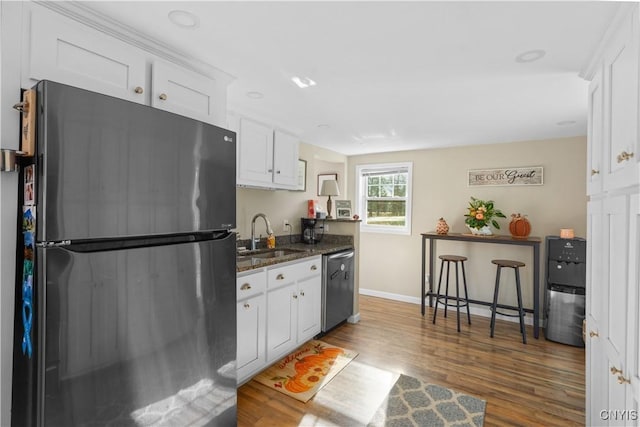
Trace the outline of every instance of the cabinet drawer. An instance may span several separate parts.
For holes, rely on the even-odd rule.
[[[237,301],[240,301],[246,298],[262,293],[266,290],[266,283],[267,279],[265,271],[260,271],[260,272],[240,277],[238,277],[236,283]]]
[[[301,279],[321,274],[322,263],[321,262],[321,256],[311,258],[291,264],[284,264],[268,270],[267,275],[268,288],[273,289],[281,286],[285,284],[295,282]]]

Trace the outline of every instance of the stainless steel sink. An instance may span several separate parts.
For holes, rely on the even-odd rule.
[[[241,263],[251,261],[250,265],[254,265],[259,264],[261,260],[277,258],[296,253],[304,252],[304,250],[292,249],[284,248],[286,249],[266,249],[251,251],[247,251],[237,255],[237,263]]]

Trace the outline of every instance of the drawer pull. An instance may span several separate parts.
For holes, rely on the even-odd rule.
[[[251,285],[248,283],[244,283],[241,287],[240,289],[243,290],[249,290],[251,289]]]
[[[296,299],[298,298],[298,295],[297,294],[293,294],[293,298]]]
[[[167,95],[163,93],[162,92],[159,96],[159,99],[164,101],[167,100]]]
[[[304,291],[300,292],[300,294],[303,298],[305,296],[304,292],[302,292]]]
[[[610,370],[611,374],[614,375],[618,374],[622,374],[622,370],[619,369],[615,367],[611,367]]]
[[[624,161],[627,161],[634,157],[634,152],[628,153],[626,151],[622,151],[617,157],[617,162],[620,163]]]
[[[590,331],[590,334],[589,332],[590,337],[599,337],[599,333],[594,331]]]
[[[630,384],[631,382],[630,380],[625,378],[624,376],[620,375],[619,375],[617,379],[618,383],[621,384],[626,384],[624,383]]]
[[[244,304],[244,308],[247,309],[251,308],[250,307],[250,304],[245,302]]]
[[[317,270],[317,266],[315,264],[311,266],[310,269],[312,271],[313,271]]]
[[[593,169],[591,171],[591,175],[593,176],[598,174],[600,173],[599,170]]]
[[[284,280],[284,275],[282,274],[278,274],[276,278],[276,280]]]
[[[142,87],[138,86],[136,88],[135,86],[134,92],[137,94],[142,94],[144,92]]]

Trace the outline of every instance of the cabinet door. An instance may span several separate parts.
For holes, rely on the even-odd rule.
[[[608,385],[608,396],[606,409],[617,410],[623,410],[626,403],[626,387],[618,382],[618,376],[627,372],[625,360],[627,348],[627,315],[626,308],[629,300],[628,269],[628,196],[622,195],[606,199],[604,203],[603,230],[603,238],[604,280],[602,284],[605,288],[606,308],[606,322],[604,322],[604,344],[608,365],[609,376]],[[609,425],[624,425],[616,420],[612,419]]]
[[[601,192],[602,188],[603,164],[602,166],[603,145],[603,77],[601,68],[594,77],[590,85],[589,92],[589,112],[588,137],[587,184],[587,194],[592,195]]]
[[[266,184],[266,186],[272,186],[273,178],[273,129],[267,126],[245,118],[241,118],[239,126],[239,142],[237,146],[238,154],[237,158],[238,184],[245,185],[255,185]]]
[[[310,339],[321,331],[321,276],[317,275],[303,279],[298,282],[298,323],[297,327],[298,333],[298,344],[301,344]]]
[[[46,79],[140,103],[145,103],[146,73],[145,55],[138,49],[104,33],[32,3],[31,6],[30,21],[26,26],[29,30],[28,36],[29,44],[25,61],[22,81],[23,87],[30,87],[40,80]]]
[[[604,326],[607,320],[604,316],[607,299],[606,288],[604,284],[602,263],[592,261],[603,259],[603,243],[602,238],[603,200],[593,200],[588,203],[587,230],[587,270],[586,293],[586,373],[586,425],[598,425],[603,422],[599,411],[606,406],[609,374],[607,370],[608,366],[604,344]]]
[[[207,77],[163,61],[157,60],[153,62],[152,73],[151,106],[223,127],[225,123],[226,93],[226,85],[213,79]]]
[[[264,366],[266,362],[265,357],[265,318],[266,314],[265,309],[266,298],[264,294],[256,296],[237,303],[237,377],[238,383],[243,381],[254,372]]]
[[[295,282],[291,282],[267,293],[267,363],[272,362],[296,346],[297,303],[298,295]]]
[[[274,158],[274,168],[273,181],[280,187],[295,189],[297,187],[298,169],[299,143],[298,138],[280,131],[276,130],[274,134],[274,150],[273,154]]]
[[[630,291],[629,303],[627,307],[627,314],[629,327],[628,338],[628,352],[627,369],[624,376],[631,381],[627,395],[627,409],[635,409],[637,414],[640,414],[640,314],[638,310],[640,306],[640,201],[640,195],[636,193],[630,197],[629,258],[629,275],[628,284]],[[637,420],[635,425],[639,425]]]
[[[608,148],[605,155],[606,165],[604,184],[605,189],[613,189],[637,184],[640,175],[638,165],[640,154],[638,150],[640,143],[638,139],[638,79],[639,41],[638,26],[638,8],[623,21],[606,53],[604,61],[605,98],[605,146]]]

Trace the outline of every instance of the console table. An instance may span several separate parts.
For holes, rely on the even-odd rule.
[[[425,298],[429,297],[429,306],[433,307],[433,298],[438,295],[433,291],[434,274],[435,270],[436,242],[438,240],[460,241],[485,244],[502,244],[524,246],[528,246],[532,248],[534,261],[533,270],[533,309],[525,309],[526,312],[533,313],[534,338],[539,338],[539,305],[540,277],[540,250],[541,238],[537,237],[519,238],[504,235],[482,236],[477,236],[459,233],[439,234],[430,232],[422,234],[422,277],[421,310],[423,317],[425,313]],[[428,266],[429,288],[427,292],[426,267],[427,269],[425,253],[427,239],[429,242],[429,259]],[[486,301],[482,301],[469,299],[469,303],[490,306],[492,302]],[[497,305],[501,308],[512,309],[518,310],[516,307],[500,304]]]

